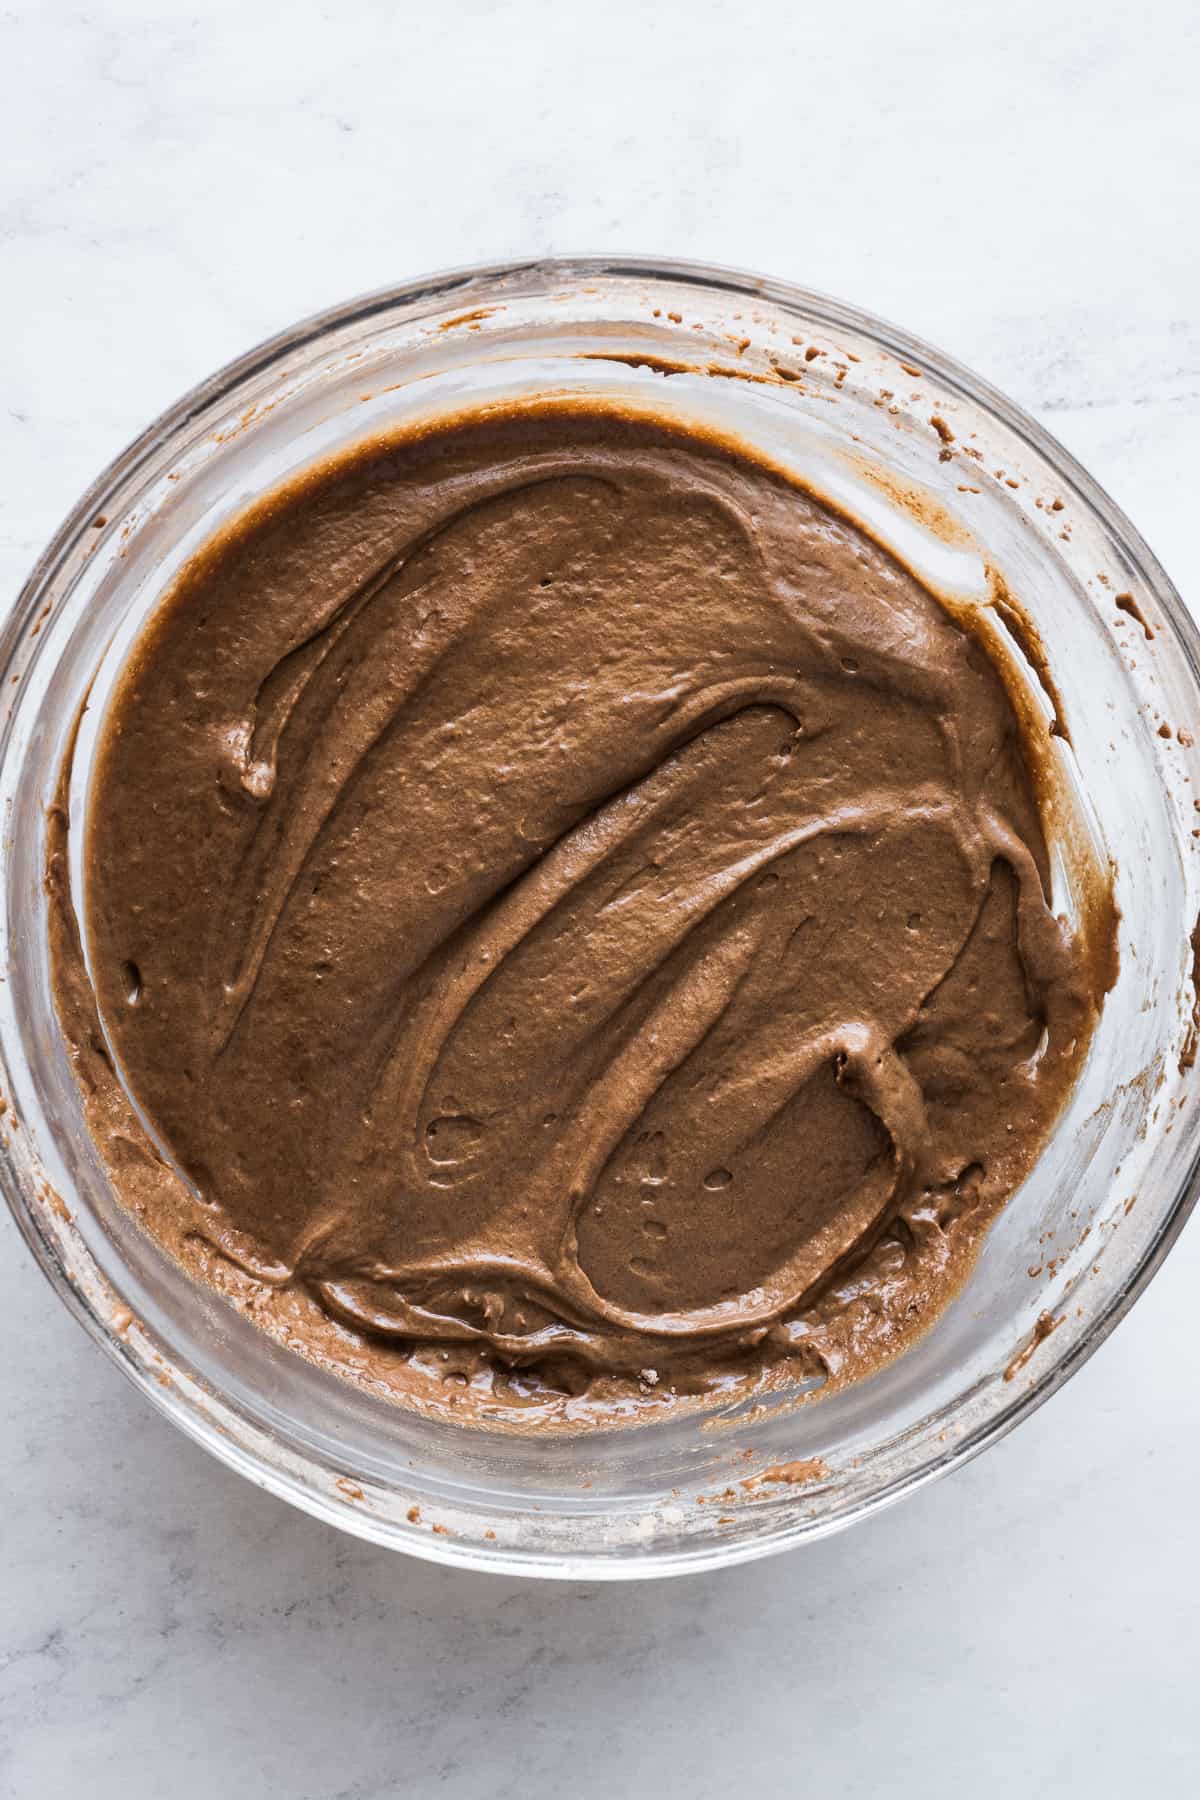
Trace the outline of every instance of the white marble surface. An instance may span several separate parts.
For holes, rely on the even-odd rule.
[[[607,0],[609,4],[266,0],[53,0],[0,11],[0,594],[10,595],[71,500],[124,440],[187,385],[258,338],[335,298],[450,263],[554,250],[654,250],[752,265],[858,300],[957,352],[1046,420],[1129,509],[1186,593],[1200,595],[1196,484],[1200,461],[1200,18],[1191,0],[906,4]],[[56,1305],[5,1216],[0,1246],[0,1797],[207,1800],[222,1791],[302,1799],[704,1796],[762,1784],[774,1794],[1193,1796],[1200,1785],[1200,1554],[1197,1550],[1200,1226],[1194,1224],[1133,1316],[1062,1395],[982,1461],[881,1519],[831,1543],[725,1575],[625,1588],[558,1587],[447,1573],[343,1539],[239,1482],[154,1417]]]

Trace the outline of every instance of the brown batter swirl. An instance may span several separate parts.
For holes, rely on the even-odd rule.
[[[1081,1064],[1111,947],[1081,943],[1049,909],[1047,851],[1014,706],[983,644],[866,536],[745,453],[653,420],[575,405],[479,414],[359,451],[261,503],[190,565],[137,644],[103,727],[87,821],[85,919],[92,985],[107,1047],[156,1142],[188,1184],[149,1152],[84,1014],[77,957],[58,951],[60,1000],[99,1144],[131,1204],[171,1250],[306,1352],[420,1401],[447,1371],[489,1407],[569,1393],[599,1409],[778,1372],[849,1378],[910,1341],[956,1290],[988,1221],[1033,1164]]]

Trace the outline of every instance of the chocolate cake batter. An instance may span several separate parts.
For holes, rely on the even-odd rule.
[[[574,405],[475,414],[358,451],[261,502],[190,564],[137,643],[103,725],[86,824],[84,895],[66,896],[63,814],[51,845],[59,995],[97,1143],[127,1201],[173,1254],[305,1354],[415,1404],[578,1421],[657,1409],[684,1394],[795,1377],[840,1382],[865,1372],[923,1330],[963,1280],[986,1224],[1031,1167],[1077,1073],[1110,966],[1111,945],[1076,938],[1048,907],[1048,854],[1016,709],[981,640],[860,531],[742,451],[648,418]],[[83,916],[90,982],[71,927]]]

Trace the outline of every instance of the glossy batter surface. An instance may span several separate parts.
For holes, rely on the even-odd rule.
[[[417,1404],[572,1419],[650,1410],[681,1394],[783,1376],[852,1378],[909,1342],[956,1290],[993,1213],[1032,1166],[1077,1071],[1099,1000],[1098,962],[1048,908],[1046,849],[1014,707],[982,643],[857,528],[735,450],[649,421],[579,408],[484,415],[363,451],[263,503],[190,565],[136,647],[105,722],[87,817],[83,909],[101,1041],[66,924],[57,957],[60,998],[97,1141],[132,1207],[174,1253],[305,1353]],[[148,1148],[112,1062],[169,1164]],[[50,873],[61,893],[61,836]]]

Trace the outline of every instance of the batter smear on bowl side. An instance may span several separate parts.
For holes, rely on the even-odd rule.
[[[1026,732],[985,642],[866,535],[744,450],[652,417],[580,402],[480,412],[359,448],[258,503],[188,565],[137,640],[102,723],[86,808],[82,895],[68,893],[65,807],[53,813],[49,867],[59,1004],[97,1146],[128,1205],[175,1256],[305,1355],[417,1406],[547,1423],[645,1413],[740,1384],[860,1377],[923,1331],[964,1280],[988,1223],[1034,1164],[1078,1072],[1112,968],[1111,923],[1070,929],[1049,907],[1049,860]]]

